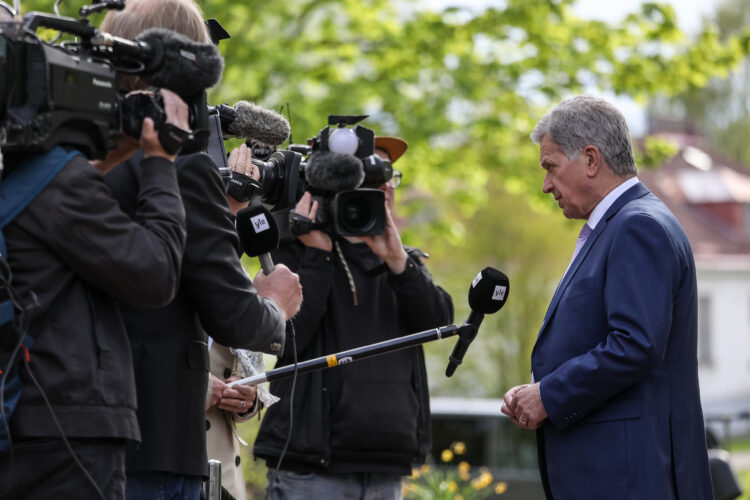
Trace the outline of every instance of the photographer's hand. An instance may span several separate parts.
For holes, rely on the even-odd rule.
[[[159,90],[163,100],[164,110],[167,118],[167,122],[186,131],[190,131],[188,109],[187,104],[176,94],[166,89]],[[159,156],[168,159],[173,162],[176,158],[177,154],[168,154],[160,142],[158,131],[155,129],[153,120],[149,118],[145,118],[143,124],[139,145],[144,152],[144,157],[147,158],[154,156]]]
[[[245,175],[259,181],[260,179],[260,171],[252,162],[252,151],[243,143],[239,148],[235,148],[230,154],[228,158],[228,165],[232,171]],[[231,213],[236,216],[239,210],[243,209],[249,205],[249,200],[242,202],[237,200],[229,194],[226,195]]]
[[[403,247],[400,235],[391,214],[390,209],[386,203],[385,207],[386,217],[386,226],[384,231],[381,235],[367,236],[362,236],[361,239],[373,252],[384,260],[392,273],[397,274],[401,274],[406,267],[408,256]]]
[[[330,236],[324,232],[319,230],[313,230],[307,233],[296,236],[306,247],[312,247],[331,252],[333,246]],[[305,192],[298,202],[294,210],[298,214],[311,220],[316,221],[317,212],[319,205],[317,201],[312,202],[312,196],[309,192]]]

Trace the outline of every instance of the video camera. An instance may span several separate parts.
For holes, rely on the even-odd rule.
[[[384,231],[386,219],[383,192],[377,188],[392,178],[393,170],[391,163],[377,156],[374,151],[375,135],[373,131],[360,125],[352,127],[368,116],[349,116],[329,115],[327,126],[320,131],[318,135],[308,140],[308,145],[291,145],[288,150],[273,151],[265,158],[258,147],[253,148],[253,163],[260,169],[260,186],[258,195],[262,203],[273,212],[292,209],[305,191],[309,191],[319,204],[316,220],[311,222],[290,212],[290,230],[295,234],[303,234],[314,229],[329,231],[342,236],[359,236],[380,234]]]
[[[153,87],[167,88],[179,94],[190,108],[191,141],[182,148],[183,152],[203,150],[208,139],[208,126],[205,90],[217,82],[223,68],[223,61],[214,45],[197,43],[169,30],[157,29],[147,30],[133,42],[101,32],[89,24],[85,16],[97,10],[124,7],[123,1],[109,0],[100,4],[81,7],[81,20],[38,12],[29,12],[23,19],[0,23],[0,146],[7,151],[26,151],[47,150],[58,145],[66,145],[76,148],[90,158],[103,159],[108,150],[115,148],[124,123],[128,133],[140,135],[140,123],[143,117],[142,106],[128,103],[118,90],[118,74],[134,74]],[[55,45],[40,39],[35,32],[40,27],[74,35],[78,40]],[[150,99],[148,110],[157,127],[167,122],[157,94]],[[141,110],[138,117],[129,116],[136,110]]]

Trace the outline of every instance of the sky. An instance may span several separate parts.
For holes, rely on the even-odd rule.
[[[644,0],[577,0],[573,7],[574,12],[582,18],[596,19],[608,22],[617,22],[623,19],[629,13],[637,12]],[[703,18],[709,16],[715,11],[721,0],[655,0],[672,5],[676,13],[679,27],[689,35],[698,33],[702,26]],[[647,126],[646,113],[643,107],[628,98],[617,97],[610,94],[602,94],[602,96],[617,105],[625,115],[633,136],[645,135]],[[423,0],[428,8],[437,9],[450,5],[457,5],[479,9],[489,6],[502,6],[505,2],[501,0]]]

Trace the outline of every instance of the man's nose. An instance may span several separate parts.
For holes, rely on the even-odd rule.
[[[544,178],[542,188],[544,193],[549,193],[551,192],[553,188],[553,184],[550,178],[549,173],[547,173]]]

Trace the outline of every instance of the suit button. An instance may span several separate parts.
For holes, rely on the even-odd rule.
[[[241,460],[239,455],[235,457],[235,464],[238,468],[240,466]]]
[[[225,379],[227,379],[231,377],[231,370],[230,368],[226,368],[223,373]]]
[[[210,429],[211,425],[210,421],[208,420],[205,421],[206,430],[208,431]]]

